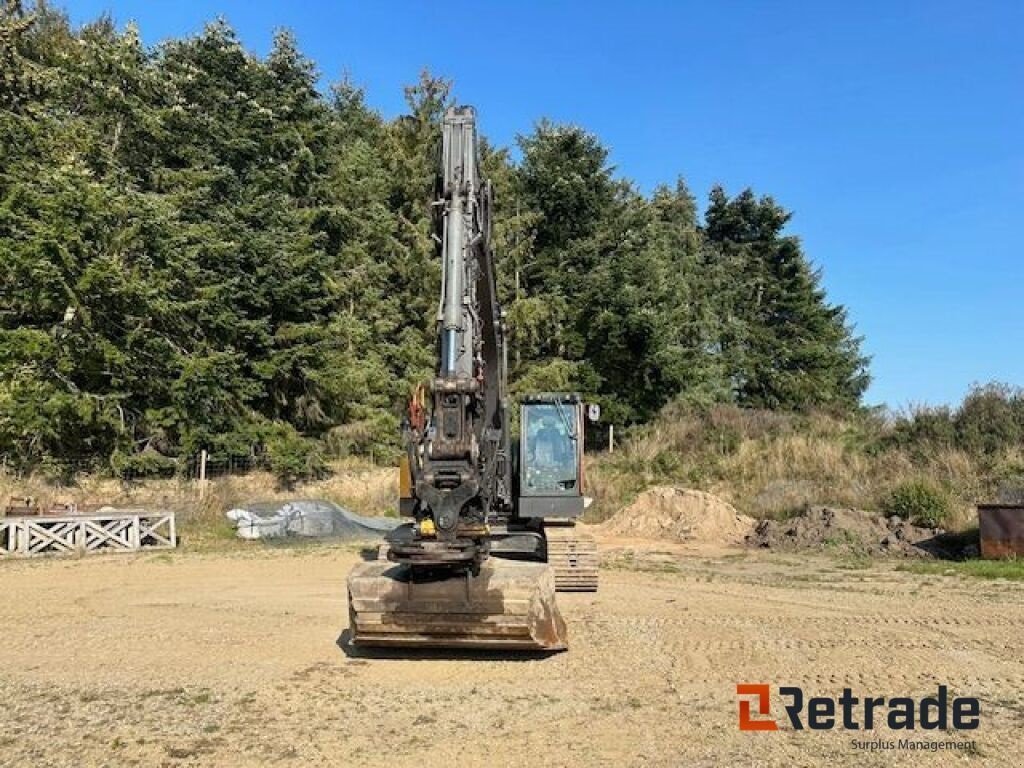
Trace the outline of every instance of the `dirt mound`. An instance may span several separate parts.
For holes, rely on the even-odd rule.
[[[918,527],[898,517],[886,517],[861,510],[824,507],[811,507],[799,515],[783,520],[761,520],[746,539],[750,546],[788,551],[814,549],[872,555],[927,556],[941,555],[943,536],[941,530]]]
[[[699,541],[730,545],[741,544],[754,528],[755,520],[740,513],[728,503],[709,493],[672,486],[658,486],[645,491],[629,506],[621,510],[601,526],[605,532],[616,536],[675,541]]]

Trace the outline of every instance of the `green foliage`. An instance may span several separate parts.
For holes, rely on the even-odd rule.
[[[892,431],[886,437],[887,445],[919,451],[927,451],[957,446],[957,433],[951,410],[947,407],[920,407],[911,412],[908,416],[897,420]]]
[[[955,414],[953,421],[958,445],[969,451],[993,454],[1012,446],[1024,446],[1024,392],[1002,384],[990,384],[982,387],[974,387]]]
[[[291,489],[298,481],[323,478],[329,472],[318,444],[305,439],[290,425],[278,424],[273,427],[266,439],[266,452],[270,470],[282,487]]]
[[[928,575],[953,575],[965,577],[987,579],[1006,579],[1012,581],[1024,581],[1024,559],[992,560],[969,559],[961,561],[932,561],[926,560],[910,562],[897,566],[897,570]]]
[[[943,449],[956,449],[975,456],[994,456],[1005,451],[1024,447],[1024,394],[1020,389],[994,382],[983,386],[974,386],[957,409],[951,409],[944,406],[932,408],[922,407],[896,419],[892,430],[885,438],[886,444],[925,453]]]
[[[952,502],[949,495],[933,482],[926,480],[911,480],[902,483],[895,487],[882,502],[882,509],[886,514],[898,516],[920,525],[935,527],[941,526],[952,514]]]
[[[323,441],[326,452],[331,456],[340,458],[354,455],[369,456],[382,462],[395,461],[402,452],[399,444],[400,426],[398,418],[389,413],[381,413],[369,418],[340,425],[327,432]]]
[[[178,465],[175,460],[153,451],[126,454],[118,451],[111,458],[111,468],[117,476],[126,479],[140,479],[145,477],[160,476],[164,477],[174,475],[178,470]]]
[[[279,33],[263,59],[247,52],[227,23],[217,20],[195,35],[146,48],[133,25],[120,29],[107,17],[76,29],[49,5],[0,4],[0,453],[10,466],[67,466],[88,456],[120,473],[146,474],[205,448],[215,455],[242,455],[266,447],[285,483],[318,471],[319,452],[395,457],[400,417],[410,390],[434,369],[434,316],[440,279],[432,215],[441,116],[453,99],[451,82],[424,73],[406,91],[407,113],[389,121],[366,105],[362,90],[346,79],[320,95],[317,71],[288,32]],[[607,420],[619,425],[643,423],[671,401],[708,408],[720,403],[773,408],[854,408],[866,384],[865,363],[840,307],[830,306],[796,238],[782,232],[790,215],[769,199],[714,191],[702,227],[694,197],[681,179],[646,196],[615,175],[601,139],[581,128],[543,121],[518,141],[522,160],[484,142],[481,160],[496,192],[495,233],[500,290],[511,325],[511,391],[575,390],[602,404]],[[964,413],[956,433],[974,444],[991,418],[981,401]]]
[[[791,215],[768,197],[757,199],[749,189],[731,200],[719,186],[711,192],[711,204],[706,214],[706,233],[711,259],[739,277],[723,291],[728,321],[721,337],[722,355],[739,404],[770,409],[803,410],[814,408],[849,409],[857,405],[869,381],[866,371],[867,359],[860,354],[860,340],[851,333],[844,307],[827,304],[819,274],[804,256],[798,238],[782,234]]]

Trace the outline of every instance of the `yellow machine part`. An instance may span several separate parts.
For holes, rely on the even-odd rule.
[[[404,454],[400,457],[399,470],[399,499],[412,499],[412,484],[409,460],[408,456]]]

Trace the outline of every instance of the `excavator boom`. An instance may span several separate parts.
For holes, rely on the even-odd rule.
[[[391,558],[396,562],[437,566],[478,565],[489,556],[488,520],[508,515],[512,508],[506,382],[506,345],[503,321],[497,299],[494,259],[491,244],[491,187],[480,175],[475,111],[470,107],[448,108],[443,121],[439,196],[434,205],[443,280],[437,316],[438,370],[429,388],[429,420],[408,418],[405,436],[408,467],[417,502],[412,512],[416,522],[397,531],[391,539]]]
[[[354,644],[379,646],[477,647],[525,650],[560,650],[567,647],[567,629],[555,603],[556,571],[545,562],[526,562],[489,556],[496,530],[507,528],[515,513],[506,385],[507,359],[504,322],[497,298],[495,264],[491,244],[491,187],[480,175],[475,111],[469,107],[452,107],[444,114],[438,200],[434,201],[436,238],[442,266],[442,284],[437,316],[437,371],[432,383],[413,394],[404,433],[406,453],[402,463],[402,513],[414,518],[388,535],[385,559],[357,565],[348,578],[350,629]],[[517,533],[515,539],[541,560],[545,544],[540,524]]]

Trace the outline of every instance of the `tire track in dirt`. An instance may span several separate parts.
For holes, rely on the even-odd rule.
[[[607,569],[598,594],[558,596],[570,630],[570,652],[533,659],[455,653],[349,657],[334,644],[345,625],[344,575],[356,557],[340,549],[335,555],[272,552],[260,557],[179,557],[172,564],[122,560],[45,563],[6,570],[1,681],[14,742],[2,746],[0,763],[64,765],[118,763],[167,766],[245,764],[386,764],[393,768],[457,762],[461,765],[812,765],[912,765],[914,755],[867,755],[850,750],[847,735],[781,733],[774,739],[752,739],[736,730],[736,682],[796,683],[812,694],[837,694],[846,686],[861,694],[893,696],[929,694],[940,683],[982,699],[986,719],[980,748],[1007,764],[1024,764],[1019,736],[1024,710],[1024,661],[1018,648],[1024,621],[1024,597],[1007,589],[954,580],[948,589],[922,586],[935,579],[885,569],[821,573],[834,564],[822,558],[800,562],[758,554],[733,559],[674,556],[672,571]],[[929,765],[961,764],[959,756],[933,755]],[[103,737],[82,741],[84,729]]]

